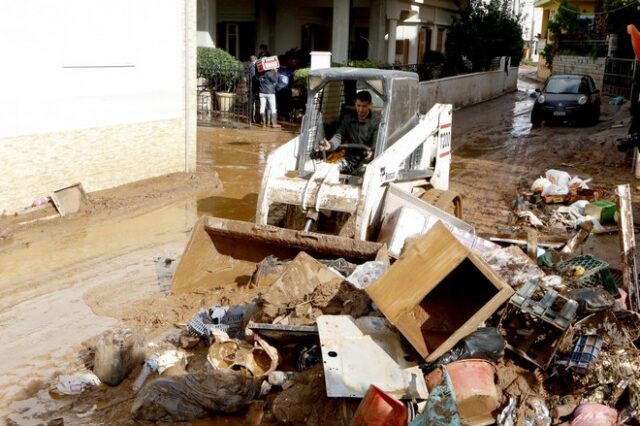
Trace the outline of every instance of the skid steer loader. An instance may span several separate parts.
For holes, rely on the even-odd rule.
[[[375,236],[381,222],[383,200],[389,184],[395,183],[414,195],[422,196],[432,187],[449,200],[460,216],[460,199],[442,192],[448,190],[451,158],[451,105],[436,104],[425,116],[419,113],[419,83],[417,74],[402,71],[344,68],[330,68],[310,71],[307,110],[302,123],[301,134],[273,152],[268,159],[262,182],[257,206],[256,223],[260,225],[273,224],[289,228],[319,231],[328,229],[322,222],[340,225],[350,225],[347,230],[329,229],[328,233],[344,235],[361,240],[369,240]],[[363,176],[341,175],[339,165],[318,159],[317,150],[321,141],[335,133],[342,118],[353,104],[357,91],[368,90],[373,99],[373,114],[379,114],[380,122],[376,140],[372,142],[373,160],[365,166]],[[283,212],[283,205],[286,212],[283,218],[277,218],[277,211]],[[304,219],[296,221],[292,218],[303,215]]]
[[[318,254],[326,258],[343,257],[358,263],[386,255],[384,245],[374,242],[384,217],[399,207],[410,206],[422,211],[432,209],[431,214],[444,215],[448,221],[456,221],[462,211],[460,198],[448,191],[451,156],[452,105],[435,104],[427,114],[419,114],[419,83],[417,74],[392,70],[331,68],[310,71],[306,114],[303,119],[300,135],[273,151],[268,158],[260,189],[254,224],[204,216],[197,222],[173,278],[172,291],[180,292],[221,282],[223,276],[237,281],[239,276],[248,277],[258,261],[270,254],[293,256],[299,251]],[[372,142],[373,159],[355,175],[341,173],[339,164],[330,162],[318,152],[319,143],[335,134],[343,117],[352,108],[357,92],[367,90],[372,96],[373,114],[378,114],[380,123],[376,140]],[[418,197],[454,214],[448,215],[424,202]],[[348,143],[337,149],[361,149]],[[459,226],[469,226],[460,221]]]

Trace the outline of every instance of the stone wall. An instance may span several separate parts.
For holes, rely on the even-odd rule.
[[[592,77],[598,89],[602,90],[603,78],[606,58],[598,58],[579,56],[556,55],[553,60],[552,73],[553,75],[562,74],[584,74]]]

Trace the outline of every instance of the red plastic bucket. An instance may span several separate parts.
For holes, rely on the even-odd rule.
[[[456,398],[456,405],[463,424],[476,426],[483,425],[490,425],[495,423],[495,418],[492,413],[499,408],[502,397],[501,389],[496,385],[497,377],[497,369],[492,363],[481,359],[470,359],[452,362],[444,367],[449,375]],[[441,373],[432,372],[425,378],[430,389],[441,380]]]
[[[400,401],[373,385],[371,385],[364,398],[360,404],[351,423],[351,426],[406,426],[408,422],[408,415],[406,406]]]

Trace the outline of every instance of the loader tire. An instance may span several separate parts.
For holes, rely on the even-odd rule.
[[[463,218],[463,211],[462,198],[459,193],[452,191],[445,191],[429,188],[420,198],[424,201],[444,211],[461,219]]]

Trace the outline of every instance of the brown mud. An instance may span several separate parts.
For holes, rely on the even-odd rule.
[[[158,188],[152,180],[133,190],[114,189],[102,195],[90,194],[91,206],[76,217],[70,217],[19,227],[9,218],[0,218],[0,230],[11,226],[10,237],[0,238],[0,270],[4,271],[0,281],[0,359],[4,359],[0,385],[0,409],[10,413],[9,419],[19,425],[42,424],[63,416],[66,424],[135,424],[128,418],[133,394],[129,389],[137,371],[118,388],[101,388],[78,397],[53,398],[47,391],[56,375],[72,373],[81,367],[81,342],[119,324],[143,329],[151,339],[176,325],[182,325],[201,308],[215,304],[237,304],[254,300],[260,290],[223,279],[209,288],[168,296],[159,279],[158,266],[165,259],[178,259],[197,218],[204,214],[236,220],[250,220],[254,215],[262,172],[269,152],[294,135],[286,132],[276,131],[200,128],[198,132],[198,172],[187,179],[181,196],[176,195],[170,182]],[[485,236],[511,227],[509,209],[518,192],[551,167],[585,178],[593,177],[593,186],[612,190],[616,184],[630,182],[634,191],[634,203],[638,201],[629,160],[615,149],[612,142],[626,131],[610,127],[624,117],[624,109],[617,115],[605,115],[596,127],[548,126],[531,129],[528,117],[533,100],[527,95],[533,84],[522,82],[519,91],[454,113],[451,188],[464,194],[465,219]],[[618,259],[617,235],[590,237],[583,250],[601,256],[616,266]],[[246,417],[220,417],[191,423],[195,425],[253,424],[263,410],[258,403]],[[510,383],[526,393],[537,390],[533,379],[527,383]],[[215,192],[214,171],[224,186],[222,191]],[[205,363],[201,347],[191,363]],[[314,406],[316,394],[311,392],[305,405]],[[273,397],[268,398],[266,412],[272,414]],[[342,407],[335,406],[330,410],[343,412]],[[324,412],[312,413],[320,420]],[[290,416],[308,415],[301,412]]]

